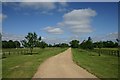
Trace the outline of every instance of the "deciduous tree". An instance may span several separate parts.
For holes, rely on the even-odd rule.
[[[29,32],[27,36],[26,35],[25,40],[22,41],[23,46],[26,47],[30,48],[30,51],[32,55],[33,48],[37,45],[36,44],[39,39],[38,40],[37,35],[34,31],[34,33]]]
[[[70,43],[71,47],[74,48],[78,48],[79,46],[79,41],[77,40],[72,40]]]

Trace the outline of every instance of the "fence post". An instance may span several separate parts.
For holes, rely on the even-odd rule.
[[[110,56],[112,52],[110,49]]]
[[[5,56],[5,52],[3,52],[3,56]]]
[[[10,56],[10,52],[9,50],[9,54]]]
[[[100,57],[101,51],[100,49],[98,53],[99,55]]]
[[[116,55],[117,57],[118,50],[116,51]]]
[[[118,58],[119,56],[119,49],[117,52]]]
[[[113,57],[114,55],[114,49],[113,51]]]
[[[113,56],[114,54],[114,49],[113,51]]]
[[[22,55],[22,51],[21,49],[21,53]]]
[[[19,56],[19,52],[18,50],[18,54]]]
[[[24,56],[26,52],[24,49]]]

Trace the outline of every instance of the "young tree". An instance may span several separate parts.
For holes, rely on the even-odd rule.
[[[34,31],[34,33],[29,32],[27,36],[25,37],[26,39],[22,41],[21,41],[24,47],[26,47],[30,48],[31,56],[32,54],[33,49],[36,45],[37,40],[38,41],[37,35]]]
[[[35,47],[40,47],[41,37],[39,37],[36,42]]]
[[[82,40],[84,41],[78,46],[81,48],[86,49],[86,40]]]
[[[71,47],[74,48],[78,48],[79,46],[79,41],[77,40],[72,40],[70,43]]]
[[[26,47],[27,49],[28,45],[28,44],[26,40],[22,40],[21,42],[23,47]]]

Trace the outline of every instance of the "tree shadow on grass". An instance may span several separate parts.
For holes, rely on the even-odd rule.
[[[23,55],[37,55],[39,53],[35,52],[31,52],[33,53],[26,53]]]

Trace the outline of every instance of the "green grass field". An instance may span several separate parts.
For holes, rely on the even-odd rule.
[[[114,56],[105,55],[103,54],[100,56],[98,56],[98,54],[94,52],[90,52],[89,50],[89,52],[81,49],[72,49],[73,57],[73,61],[75,62],[80,66],[84,68],[90,72],[91,73],[95,74],[97,77],[102,78],[117,78],[118,76],[118,57]]]
[[[66,50],[68,48],[47,48],[43,49],[37,48],[32,52],[36,52],[39,54],[27,55],[13,55],[7,56],[7,58],[2,59],[2,71],[3,69],[2,76],[4,78],[32,78],[32,77],[35,73],[40,64],[45,60],[50,57],[60,53]],[[17,50],[19,51],[20,49],[13,49],[7,50],[9,49],[5,50],[4,48],[4,51],[11,51],[9,50],[15,51],[13,50],[17,51]]]

